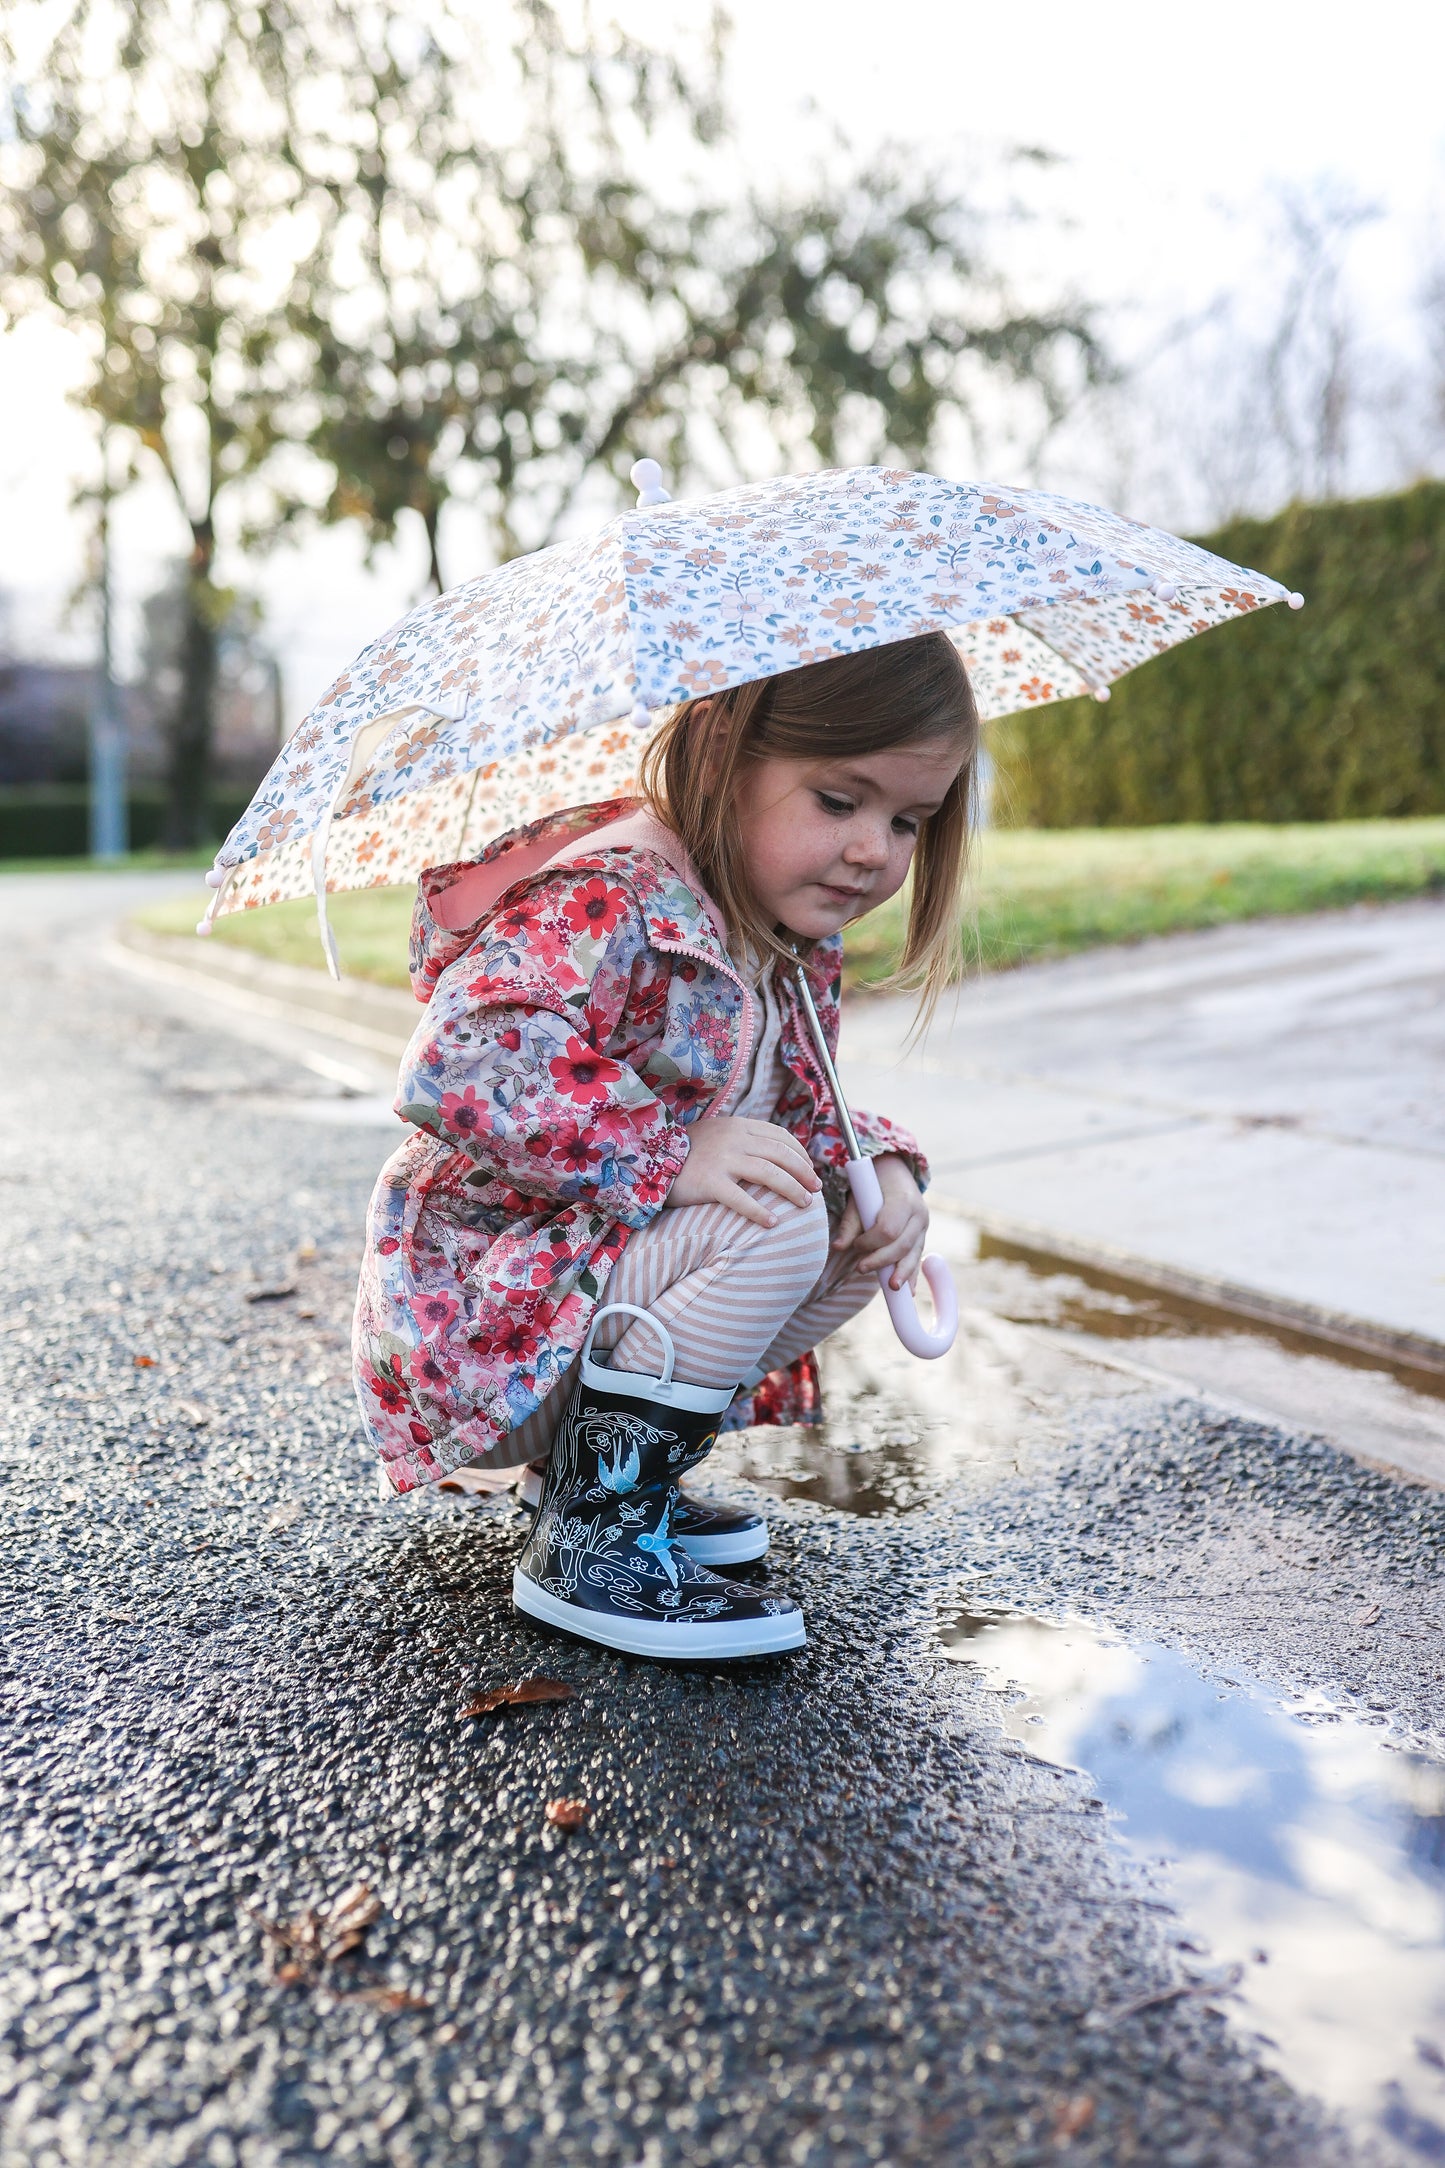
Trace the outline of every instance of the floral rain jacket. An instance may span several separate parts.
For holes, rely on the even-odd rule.
[[[643,815],[627,824],[637,842],[575,841],[576,812],[501,840],[487,859],[525,844],[533,862],[555,834],[560,855],[510,887],[476,923],[448,931],[444,898],[476,869],[462,864],[422,875],[413,929],[412,981],[427,1010],[403,1059],[396,1110],[413,1132],[384,1166],[372,1198],[354,1331],[355,1379],[365,1423],[397,1492],[437,1480],[465,1462],[509,1466],[507,1439],[572,1365],[616,1259],[661,1208],[688,1151],[688,1127],[728,1093],[753,1044],[756,1000],[728,955],[720,922],[670,832]],[[782,1057],[790,1079],[774,1118],[810,1151],[835,1218],[844,1203],[846,1149],[800,1015],[786,1000]],[[734,1403],[727,1424],[817,1421],[820,1413],[816,1361],[811,1354]],[[816,948],[807,972],[830,1048],[837,1043],[841,940]],[[853,1111],[865,1151],[903,1153],[922,1183],[927,1172],[914,1141],[892,1123]],[[591,825],[632,812],[626,801],[585,809]]]

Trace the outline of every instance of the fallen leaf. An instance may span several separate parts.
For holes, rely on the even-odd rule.
[[[278,1957],[274,1978],[282,1984],[314,1984],[323,1967],[356,1950],[382,1909],[379,1900],[364,1881],[352,1885],[324,1914],[310,1907],[286,1922],[276,1921],[259,1914],[253,1914]]]
[[[576,1689],[558,1680],[538,1675],[521,1680],[513,1685],[491,1690],[474,1700],[458,1713],[457,1721],[461,1722],[503,1709],[564,1700],[573,1697]]]
[[[1381,1607],[1379,1603],[1374,1603],[1357,1615],[1354,1622],[1357,1627],[1364,1627],[1372,1625],[1379,1621],[1381,1614]]]
[[[584,1824],[590,1810],[585,1800],[561,1798],[548,1802],[545,1811],[545,1818],[548,1824],[566,1831],[576,1830]]]
[[[184,1401],[176,1403],[175,1412],[177,1417],[194,1429],[206,1427],[213,1421],[212,1411],[197,1402]]]
[[[268,1517],[265,1525],[268,1532],[280,1532],[294,1525],[301,1518],[302,1506],[298,1500],[293,1499],[277,1506]]]
[[[157,1366],[157,1358],[149,1355],[135,1355],[133,1359],[133,1367],[140,1369],[147,1369]]]
[[[396,2011],[409,2009],[424,2010],[430,2007],[426,1999],[401,1988],[374,1987],[347,1991],[336,1998],[343,2002],[364,2004],[381,2009]]]
[[[278,1301],[294,1296],[298,1289],[294,1281],[256,1286],[245,1290],[245,1300],[251,1304]]]
[[[131,1613],[120,1611],[114,1611],[103,1614],[105,1622],[132,1625],[138,1623]]]
[[[1052,2134],[1055,2145],[1063,2146],[1085,2130],[1093,2121],[1096,2103],[1089,2094],[1078,2094],[1057,2103],[1053,2115]]]
[[[318,1246],[313,1239],[307,1238],[300,1243],[296,1252],[296,1262],[298,1266],[315,1262],[318,1255]]]

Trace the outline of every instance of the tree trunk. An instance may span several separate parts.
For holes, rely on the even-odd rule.
[[[428,579],[438,595],[444,591],[444,583],[439,554],[439,528],[440,506],[433,500],[429,500],[422,510],[429,554]]]
[[[170,720],[165,847],[177,851],[192,851],[211,839],[210,785],[218,642],[217,596],[210,579],[215,539],[208,523],[194,529],[180,657],[180,692],[176,711]]]

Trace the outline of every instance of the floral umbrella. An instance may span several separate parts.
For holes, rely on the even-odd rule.
[[[421,604],[363,652],[293,733],[217,856],[208,918],[315,892],[325,936],[324,894],[408,881],[426,866],[475,857],[500,834],[563,808],[612,797],[630,788],[653,720],[674,703],[805,664],[944,629],[960,646],[984,720],[1087,692],[1106,699],[1111,682],[1156,654],[1216,624],[1297,595],[1169,534],[1086,504],[1035,491],[1005,491],[878,467],[830,471],[747,485],[692,503],[667,501],[654,462],[635,467],[640,505],[588,538],[516,560]]]

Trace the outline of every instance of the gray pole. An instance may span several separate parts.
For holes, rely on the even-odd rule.
[[[109,439],[103,435],[99,531],[100,557],[100,650],[98,680],[90,718],[90,767],[89,820],[91,856],[105,862],[125,857],[128,847],[128,811],[126,791],[126,731],[113,672],[112,643],[112,604],[109,521],[110,516]]]

